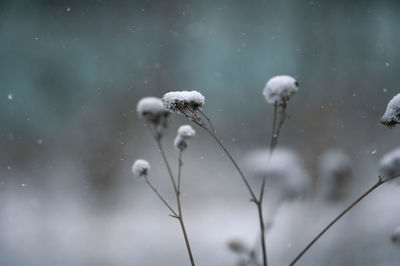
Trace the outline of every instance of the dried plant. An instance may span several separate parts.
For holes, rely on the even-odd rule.
[[[179,151],[177,181],[174,176],[161,142],[164,131],[167,126],[167,119],[169,112],[164,108],[164,104],[159,98],[151,97],[147,97],[140,100],[137,105],[138,116],[150,124],[150,126],[152,133],[167,169],[174,192],[176,197],[177,211],[171,206],[151,183],[148,177],[148,172],[150,168],[149,164],[143,160],[137,160],[133,166],[133,171],[136,175],[144,177],[146,182],[155,193],[171,212],[170,216],[177,219],[181,227],[185,242],[191,265],[195,265],[195,263],[187,233],[184,221],[180,195],[181,195],[181,183],[182,155],[183,152],[188,146],[187,142],[191,137],[195,135],[195,131],[188,125],[182,126],[178,129],[178,133],[174,143],[175,148]]]

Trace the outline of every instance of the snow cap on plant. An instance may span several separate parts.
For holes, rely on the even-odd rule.
[[[178,136],[182,137],[182,138],[187,140],[194,136],[195,134],[195,130],[189,125],[183,125],[179,127],[177,132],[178,134]]]
[[[147,176],[148,173],[150,169],[150,165],[147,161],[142,159],[139,159],[135,161],[132,167],[132,171],[134,175],[139,177],[143,176]]]
[[[167,126],[167,124],[169,113],[165,108],[163,103],[160,98],[152,97],[143,97],[138,103],[136,109],[139,117],[147,122],[151,123],[153,125],[157,135],[157,137],[161,137],[163,133]]]
[[[245,156],[244,162],[251,174],[256,177],[260,178],[265,177],[267,178],[266,183],[267,190],[266,195],[276,193],[276,195],[284,200],[291,200],[305,195],[308,191],[310,187],[310,178],[300,159],[296,153],[290,149],[280,148],[275,149],[270,161],[269,160],[270,153],[269,149],[257,149],[250,152]],[[268,189],[272,189],[269,192]]]
[[[400,176],[400,148],[397,148],[383,156],[381,160],[380,161],[380,172],[385,178],[390,179]]]
[[[196,91],[172,91],[165,94],[162,98],[162,100],[166,109],[171,112],[181,113],[186,111],[191,112],[195,112],[204,106],[205,98],[200,92]]]
[[[285,103],[290,100],[293,95],[298,91],[299,83],[293,77],[286,75],[279,75],[281,76],[276,76],[269,79],[265,86],[263,90],[263,94],[265,97],[268,103],[275,104],[281,104]]]
[[[338,200],[344,197],[348,189],[349,180],[352,174],[352,170],[351,161],[349,157],[341,149],[337,148],[332,148],[323,153],[320,160],[320,168],[321,182],[320,186],[322,194],[326,199],[331,200]]]
[[[189,139],[195,135],[195,130],[189,125],[183,125],[178,128],[177,135],[174,141],[174,145],[176,149],[182,151],[186,149],[188,145],[187,142]]]
[[[392,243],[393,243],[400,246],[400,226],[397,226],[392,233],[391,238]]]
[[[399,93],[390,100],[388,104],[385,112],[381,118],[380,123],[388,127],[393,127],[398,124],[400,123],[400,93]]]
[[[160,98],[152,97],[145,97],[138,101],[137,108],[136,108],[139,118],[143,119],[148,122],[155,123],[155,124],[159,123],[161,119],[169,114],[165,108],[163,103]]]

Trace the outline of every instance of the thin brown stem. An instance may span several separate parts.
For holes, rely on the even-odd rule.
[[[171,216],[179,219],[178,215],[175,211],[169,204],[162,196],[154,186],[152,185],[147,176],[145,176],[145,181],[149,186],[161,200],[172,213],[174,215],[169,215]]]
[[[223,150],[228,157],[231,161],[241,177],[247,188],[251,196],[253,202],[257,203],[257,198],[247,179],[244,175],[237,163],[230,153],[223,144],[216,134],[213,133],[210,129],[206,128],[207,131],[214,139]]]
[[[211,130],[214,134],[216,133],[213,126],[210,118],[203,112],[199,109],[199,111],[208,122],[209,125]]]
[[[177,189],[179,194],[180,194],[180,190],[181,176],[181,169],[183,164],[182,159],[182,150],[179,150],[178,165],[178,182],[177,180],[178,185],[178,189]]]
[[[259,221],[261,232],[261,241],[263,260],[263,266],[267,266],[267,253],[266,248],[265,229],[265,225],[263,217],[262,206],[262,202],[258,201],[257,204],[258,213],[259,217]]]
[[[158,148],[159,149],[162,156],[164,162],[166,166],[169,176],[175,192],[177,195],[178,191],[177,186],[173,175],[172,172],[170,165],[165,154],[165,152],[161,143],[161,138],[155,138]]]
[[[182,164],[181,163],[181,153],[180,156],[179,161],[180,161],[179,165],[178,174],[178,183],[179,185],[176,184],[170,165],[168,161],[161,143],[161,138],[159,138],[155,137],[156,142],[168,171],[174,190],[176,197],[178,209],[178,215],[174,215],[178,218],[183,233],[185,242],[187,249],[191,265],[194,266],[195,264],[191,249],[188,238],[186,230],[183,219],[181,204],[180,197],[180,176]]]
[[[181,206],[180,195],[180,188],[181,172],[182,164],[183,166],[182,159],[182,150],[179,151],[178,166],[178,187],[176,192],[176,196],[178,208],[179,220],[184,237],[185,242],[187,249],[190,261],[192,266],[196,265],[195,264],[191,249],[191,248],[187,234],[183,219],[183,215]]]
[[[179,216],[179,220],[184,237],[185,242],[189,257],[192,266],[196,265],[195,264],[194,259],[192,253],[191,248],[187,234],[183,219],[181,205],[180,201],[180,197],[181,196],[177,195],[178,209]]]
[[[275,138],[276,124],[277,116],[277,112],[278,106],[276,102],[274,105],[273,121],[271,137],[270,141],[270,145],[269,158],[271,158],[273,150],[274,145],[273,144]]]
[[[309,244],[305,247],[289,265],[291,266],[296,264],[299,259],[308,251],[313,244],[319,240],[321,236],[327,232],[332,226],[348,212],[363,199],[373,191],[377,188],[389,180],[384,180],[380,177],[379,176],[379,181],[375,184],[358,198],[352,203],[343,211],[326,226]]]

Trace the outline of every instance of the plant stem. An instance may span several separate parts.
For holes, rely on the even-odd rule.
[[[377,188],[389,180],[384,180],[380,177],[378,182],[369,189],[357,199],[352,203],[343,211],[326,226],[298,255],[289,265],[291,266],[295,265],[300,258],[304,255],[315,242],[319,240],[321,236],[325,233],[341,218],[364,198]]]
[[[179,218],[177,213],[174,210],[168,203],[160,194],[156,188],[152,185],[147,176],[145,176],[145,181],[149,186],[161,200],[168,208],[173,214],[173,215],[174,216],[170,215],[175,218]]]
[[[182,159],[182,150],[179,150],[178,165],[178,190],[177,188],[179,195],[180,193],[181,173],[181,169],[183,164]]]
[[[177,186],[168,161],[161,143],[161,138],[159,138],[155,136],[155,138],[156,142],[168,171],[174,190],[176,197],[178,209],[178,213],[177,217],[180,223],[188,253],[190,261],[192,266],[195,266],[195,264],[191,249],[188,238],[186,230],[183,219],[182,212],[180,197],[180,187],[179,189],[180,181],[180,176],[182,164],[181,161],[181,151],[179,157],[178,179],[178,186]]]
[[[161,143],[161,138],[159,138],[155,137],[156,142],[162,156],[163,160],[165,164],[174,189],[176,195],[178,191],[176,183],[172,173],[171,168],[167,159],[165,152]]]
[[[182,159],[182,150],[179,151],[178,168],[178,188],[176,192],[176,196],[178,208],[178,214],[179,220],[184,237],[185,242],[187,249],[190,261],[192,266],[196,265],[195,264],[190,245],[186,230],[184,224],[182,211],[180,197],[180,188],[181,172],[182,164],[183,166]]]
[[[229,158],[238,172],[246,186],[251,196],[253,202],[257,203],[257,198],[247,179],[230,153],[223,144],[216,134],[213,133],[210,129],[206,128],[205,128],[207,131],[214,139],[223,150]]]
[[[261,232],[261,241],[263,260],[263,265],[266,266],[267,266],[267,253],[266,249],[265,230],[265,225],[263,217],[262,206],[262,201],[258,201],[256,205],[257,205],[257,208],[259,217],[259,221]]]

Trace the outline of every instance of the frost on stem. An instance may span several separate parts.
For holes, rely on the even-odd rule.
[[[349,157],[341,149],[337,148],[333,148],[328,150],[321,156],[320,163],[320,173],[321,181],[320,185],[321,193],[325,199],[332,201],[343,199],[348,191],[348,187],[350,179],[352,175],[352,170],[351,161]]]
[[[163,103],[160,98],[152,97],[143,97],[138,103],[136,109],[139,117],[147,122],[151,123],[156,131],[157,135],[161,136],[163,132],[167,126],[167,121],[169,113],[165,108]]]
[[[396,244],[396,245],[400,246],[400,226],[397,226],[392,233],[391,238],[392,243]]]
[[[293,95],[298,91],[299,84],[293,77],[285,75],[279,75],[281,76],[276,76],[269,79],[265,86],[263,90],[263,94],[265,97],[268,103],[275,104],[279,104],[277,105],[283,104],[290,100]]]
[[[399,93],[390,100],[388,104],[385,112],[381,118],[380,123],[390,128],[395,126],[400,123],[400,93]]]
[[[174,141],[174,145],[176,149],[182,151],[186,149],[188,145],[187,142],[189,139],[195,135],[195,130],[189,125],[182,125],[184,126],[180,126],[177,132],[177,135]]]
[[[205,100],[204,96],[200,92],[196,91],[173,91],[165,94],[162,98],[162,100],[166,109],[171,112],[181,113],[184,112],[195,112],[204,106]]]
[[[291,200],[303,196],[308,192],[310,185],[310,179],[308,174],[301,162],[296,153],[289,149],[280,148],[275,150],[269,162],[270,153],[269,149],[257,149],[250,152],[245,156],[245,164],[250,172],[254,177],[261,178],[266,177],[267,195],[273,195],[280,198],[278,200]]]
[[[379,166],[381,174],[386,178],[388,179],[392,179],[398,177],[400,174],[400,148],[396,148],[396,149],[390,152],[383,156],[380,162],[380,166]]]
[[[147,161],[142,159],[139,159],[135,161],[132,167],[132,171],[134,175],[139,177],[146,176],[147,176],[150,169],[150,165]]]

